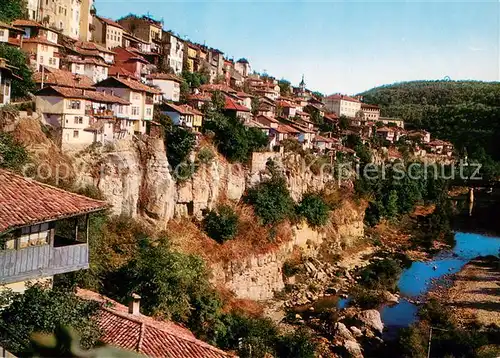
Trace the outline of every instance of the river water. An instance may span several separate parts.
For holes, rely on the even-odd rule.
[[[471,233],[467,233],[457,232],[455,236],[456,245],[452,250],[440,253],[433,260],[425,262],[413,262],[411,266],[403,272],[399,280],[398,285],[400,292],[402,298],[398,304],[391,306],[386,306],[381,309],[382,320],[387,328],[391,331],[395,329],[405,327],[416,321],[418,308],[415,304],[410,303],[407,299],[417,299],[428,292],[434,281],[444,277],[446,275],[459,272],[464,265],[477,256],[499,255],[500,249],[500,238]]]

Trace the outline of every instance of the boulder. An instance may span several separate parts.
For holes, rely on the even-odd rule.
[[[344,347],[347,352],[348,352],[350,357],[357,358],[362,358],[363,356],[360,344],[356,340],[352,334],[343,323],[338,322],[335,326],[336,330],[335,335],[333,339],[333,343],[338,346]]]
[[[380,312],[374,309],[362,311],[357,314],[355,318],[364,325],[363,326],[381,334],[383,330],[384,326],[383,321],[382,323]]]
[[[353,336],[357,338],[363,336],[363,335],[362,331],[358,328],[354,326],[352,326],[350,327],[350,331],[351,331]]]
[[[347,341],[343,344],[345,348],[352,358],[363,358],[362,350],[360,344],[356,341]]]
[[[388,291],[384,291],[383,295],[385,302],[393,304],[395,304],[399,303],[399,297],[392,293]]]

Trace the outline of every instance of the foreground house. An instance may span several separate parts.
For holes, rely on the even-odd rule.
[[[47,281],[52,280],[53,275],[71,272],[89,268],[88,227],[90,218],[89,214],[106,209],[106,203],[75,194],[28,179],[0,168],[0,284],[17,292],[24,292],[26,282]]]
[[[77,294],[80,298],[100,303],[100,308],[97,314],[97,322],[102,332],[102,341],[107,344],[128,350],[131,350],[150,357],[201,358],[229,358],[234,356],[195,338],[192,332],[172,322],[157,320],[140,313],[140,299],[139,295],[133,295],[128,307],[92,291],[82,289],[78,289]]]

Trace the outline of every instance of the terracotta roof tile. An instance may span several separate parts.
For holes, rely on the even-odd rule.
[[[98,92],[94,90],[89,90],[74,88],[66,87],[50,86],[43,89],[39,90],[36,95],[40,96],[53,94],[55,92],[61,96],[67,98],[73,98],[86,99],[94,102],[103,103],[114,103],[128,105],[131,103],[119,97],[101,92]]]
[[[100,82],[95,85],[97,87],[111,87],[116,86],[120,87],[124,86],[130,89],[141,92],[146,92],[154,94],[159,94],[162,92],[158,90],[131,78],[112,77],[108,77],[108,78]]]
[[[107,205],[105,202],[92,199],[65,191],[58,188],[40,183],[13,173],[4,169],[0,169],[0,232],[37,223],[74,216],[104,209]]]
[[[337,94],[333,94],[335,95],[331,95],[325,98],[328,98],[326,99],[342,100],[346,101],[355,102],[359,103],[360,101],[358,99],[345,95]]]
[[[61,48],[64,47],[56,43],[52,42],[48,40],[44,37],[34,37],[32,38],[24,39],[22,40],[23,44],[28,43],[34,43]]]
[[[236,91],[230,87],[224,84],[206,84],[202,85],[198,88],[202,91],[206,91],[210,92],[215,91],[219,91],[229,93],[234,93],[238,92]]]
[[[160,73],[154,73],[149,75],[145,78],[152,80],[154,79],[161,80],[169,80],[177,82],[182,82],[182,79],[177,76],[172,74]]]
[[[127,307],[89,290],[78,289],[77,295],[82,298],[103,303],[97,317],[97,321],[103,333],[102,341],[108,344],[135,351],[153,357],[200,358],[228,358],[234,356],[195,338],[193,334],[188,330],[171,322],[157,320],[141,314],[129,314]]]
[[[207,101],[211,101],[212,97],[213,96],[209,93],[201,92],[202,93],[192,94],[188,96],[188,100]]]
[[[96,16],[97,18],[108,25],[119,28],[123,30],[124,29],[123,26],[116,22],[108,18],[100,17],[101,16]]]
[[[31,20],[18,19],[12,22],[12,26],[25,27],[39,27],[46,28],[45,26],[38,22]],[[58,31],[53,31],[56,32]]]
[[[234,100],[228,96],[225,96],[225,110],[237,111],[246,112],[250,112],[250,109],[242,105],[241,105]]]
[[[86,76],[74,74],[68,71],[57,69],[50,68],[46,67],[44,73],[43,77],[43,81],[44,85],[54,85],[66,87],[83,88],[92,88],[93,83],[92,79]],[[33,76],[34,82],[41,84],[42,80],[42,72],[36,72]]]

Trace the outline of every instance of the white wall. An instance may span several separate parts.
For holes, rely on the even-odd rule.
[[[180,87],[179,83],[175,81],[168,80],[152,79],[154,80],[150,80],[150,84],[159,87],[162,92],[164,100],[169,101],[178,102],[180,99]]]

